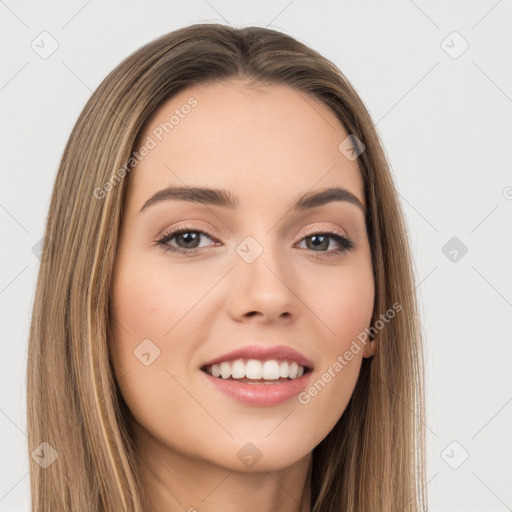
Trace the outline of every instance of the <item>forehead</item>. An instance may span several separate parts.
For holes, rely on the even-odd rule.
[[[248,87],[246,82],[233,81],[190,87],[164,102],[149,119],[141,135],[139,147],[146,145],[152,148],[138,163],[132,173],[129,190],[130,202],[140,207],[149,196],[159,189],[170,185],[226,188],[234,191],[246,205],[261,208],[270,196],[292,196],[318,188],[341,186],[351,191],[364,204],[363,183],[357,162],[347,159],[338,147],[349,134],[330,109],[312,96],[283,85]]]

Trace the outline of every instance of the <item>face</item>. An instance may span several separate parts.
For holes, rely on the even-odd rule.
[[[248,88],[241,81],[190,88],[163,104],[149,121],[140,141],[149,149],[130,173],[111,294],[112,335],[109,341],[115,375],[125,401],[136,421],[135,428],[139,438],[158,446],[161,453],[212,463],[234,471],[269,470],[287,467],[307,455],[328,434],[344,412],[357,381],[362,358],[372,355],[372,343],[353,353],[350,361],[344,356],[362,331],[370,325],[375,294],[370,249],[362,206],[366,208],[362,178],[356,160],[349,160],[337,147],[349,135],[328,107],[311,97],[284,86]],[[250,346],[266,349],[280,345],[298,351],[309,363],[302,378],[280,377],[280,381],[242,384],[235,379],[228,381],[207,374],[202,365],[227,353]],[[163,189],[186,186],[224,190],[237,205],[195,201],[175,195],[147,201]],[[251,359],[267,364],[267,377],[276,369],[290,372],[297,354],[279,353],[241,358],[243,363]],[[335,187],[350,192],[337,199],[294,207],[299,198]],[[261,457],[253,467],[248,464],[245,454]],[[237,367],[249,370],[251,363]]]

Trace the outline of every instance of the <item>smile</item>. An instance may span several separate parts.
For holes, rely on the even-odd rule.
[[[308,367],[301,366],[295,361],[285,361],[271,360],[263,361],[252,359],[246,360],[239,359],[231,362],[225,361],[219,364],[208,365],[201,368],[201,372],[209,382],[219,391],[230,398],[245,405],[264,407],[279,405],[290,400],[306,388],[310,379],[311,371]]]
[[[237,359],[233,361],[224,361],[217,364],[210,365],[206,365],[203,371],[216,378],[241,380],[248,381],[271,381],[293,379],[299,378],[304,374],[305,368],[303,365],[299,365],[296,361],[287,360],[281,361],[274,359],[263,361],[255,359]]]

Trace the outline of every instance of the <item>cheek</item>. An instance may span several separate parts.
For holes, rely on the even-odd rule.
[[[370,323],[374,305],[374,283],[371,265],[348,266],[335,273],[326,274],[324,278],[320,277],[309,293],[312,307],[322,327],[323,339],[325,340],[326,348],[331,354],[344,350]]]
[[[163,284],[156,271],[147,271],[142,259],[121,258],[117,261],[112,286],[112,295],[110,304],[111,320],[111,336],[109,340],[110,351],[117,379],[127,402],[138,394],[160,389],[157,374],[161,380],[161,364],[167,357],[169,343],[164,335],[173,324],[172,312],[176,307],[169,293],[165,298],[162,293]]]
[[[110,349],[117,376],[121,378],[129,371],[131,376],[125,380],[139,380],[141,386],[148,392],[162,388],[163,382],[167,383],[171,378],[165,370],[180,378],[180,383],[191,368],[192,356],[197,345],[198,322],[193,321],[198,310],[197,306],[211,286],[211,279],[198,279],[197,270],[177,264],[173,265],[165,258],[161,258],[157,261],[150,260],[134,248],[123,250],[117,261],[112,282],[112,298],[110,304],[112,334],[109,340]]]
[[[321,366],[315,370],[316,375],[303,395],[298,401],[310,410],[310,415],[322,414],[326,434],[338,420],[347,406],[357,381],[365,348],[357,338],[370,325],[374,304],[374,283],[371,264],[342,268],[338,273],[330,275],[329,281],[324,283],[321,294],[315,286],[316,294],[315,313],[320,321],[322,333],[322,355]]]
[[[173,270],[165,259],[156,265],[147,261],[142,257],[127,258],[118,262],[115,277],[113,281],[111,311],[118,328],[119,337],[126,338],[128,333],[133,343],[140,342],[146,338],[168,344],[171,338],[169,333],[187,313],[197,300],[199,293],[205,294],[204,288],[198,279],[194,279],[181,270],[179,265]]]
[[[109,342],[115,376],[124,400],[137,422],[156,437],[166,441],[164,431],[158,432],[158,426],[163,427],[181,442],[185,443],[187,439],[181,439],[183,428],[183,417],[175,414],[177,410],[185,411],[191,407],[190,397],[185,391],[190,385],[187,369],[190,348],[183,341],[187,335],[187,322],[180,322],[188,308],[182,294],[174,291],[180,289],[181,280],[178,275],[161,277],[163,269],[143,266],[142,259],[118,260],[112,286],[112,299],[110,304],[112,332]]]

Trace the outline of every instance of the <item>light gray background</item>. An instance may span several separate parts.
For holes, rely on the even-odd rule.
[[[28,511],[30,505],[25,397],[27,337],[39,260],[31,250],[42,237],[53,182],[66,141],[82,107],[108,72],[133,50],[168,31],[195,22],[217,21],[238,26],[257,25],[278,29],[301,40],[336,63],[354,85],[374,118],[388,155],[407,219],[414,255],[426,343],[427,367],[428,496],[431,511],[512,511],[512,374],[511,369],[512,257],[512,175],[510,168],[512,123],[511,0],[499,0],[449,2],[410,0],[344,2],[294,0],[249,2],[229,0],[161,1],[136,2],[132,1],[37,2],[0,0],[2,59],[0,74],[1,129],[1,168],[0,215],[2,258],[0,279],[1,349],[0,426],[1,432],[0,511]],[[38,36],[45,30],[58,42],[57,50],[45,59],[30,46],[50,48],[50,36]],[[461,242],[469,251],[462,256]]]

